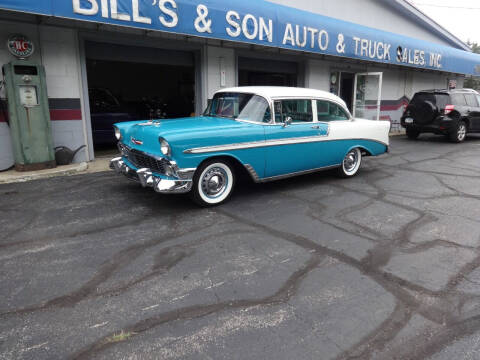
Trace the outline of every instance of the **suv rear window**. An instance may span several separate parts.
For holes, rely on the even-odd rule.
[[[450,101],[449,102],[450,99],[448,94],[444,94],[436,93],[438,94],[428,93],[416,93],[411,102],[413,104],[420,104],[426,101],[428,101],[435,105],[441,110],[445,109],[446,105],[448,105]]]
[[[452,102],[453,100],[453,105],[463,106],[467,106],[467,103],[464,95],[460,93],[456,94],[451,94]]]
[[[474,94],[465,94],[465,96],[468,106],[474,107],[478,107],[477,100]]]

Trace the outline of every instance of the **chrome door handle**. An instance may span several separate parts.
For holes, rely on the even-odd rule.
[[[310,128],[314,129],[318,129],[316,130],[320,129],[320,126],[319,125],[315,125]]]

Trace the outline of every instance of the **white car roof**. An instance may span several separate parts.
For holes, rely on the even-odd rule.
[[[246,86],[244,87],[238,87],[221,89],[216,93],[228,92],[232,92],[247,93],[256,94],[264,97],[268,99],[286,97],[296,97],[319,98],[330,100],[343,104],[346,107],[345,103],[342,99],[335,95],[325,91],[313,89],[292,87],[259,86]]]

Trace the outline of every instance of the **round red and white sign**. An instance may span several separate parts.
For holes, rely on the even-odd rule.
[[[13,35],[9,37],[7,46],[10,52],[15,56],[21,59],[24,59],[29,57],[33,54],[34,50],[34,45],[32,41],[25,36],[21,35]]]

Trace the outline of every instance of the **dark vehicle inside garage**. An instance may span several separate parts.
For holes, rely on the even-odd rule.
[[[115,148],[116,141],[112,124],[128,121],[186,117],[192,116],[195,108],[195,77],[194,54],[189,52],[139,47],[122,46],[120,45],[86,42],[87,79],[88,83],[92,134],[95,151],[102,151]]]

